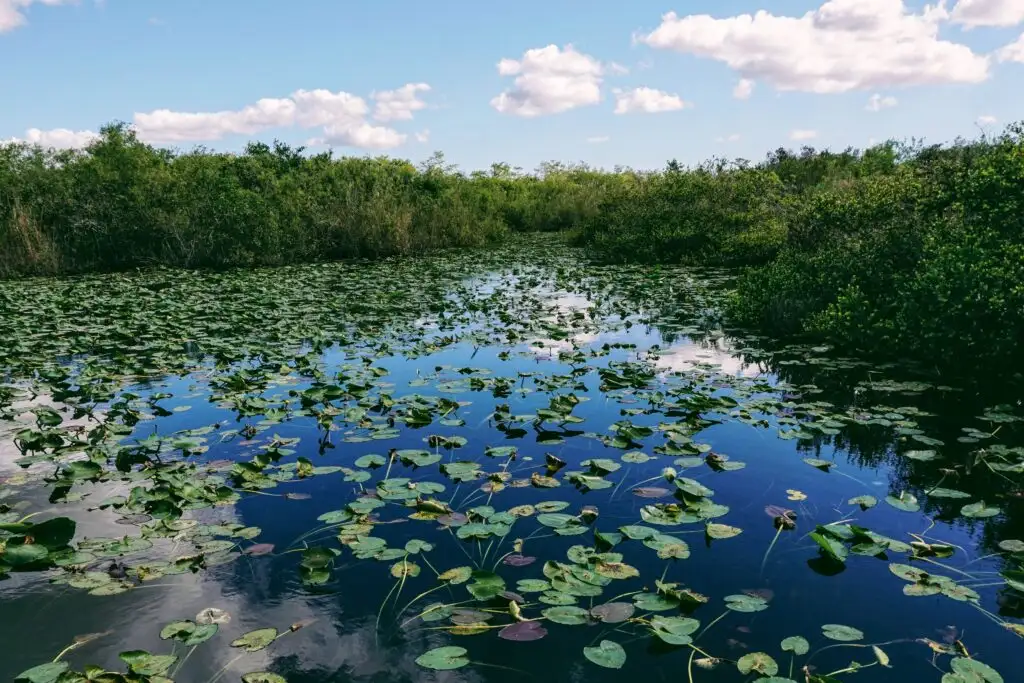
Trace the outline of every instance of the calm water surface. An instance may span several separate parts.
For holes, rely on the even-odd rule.
[[[273,671],[290,682],[345,681],[681,680],[750,681],[734,663],[748,653],[765,652],[788,677],[792,655],[779,647],[788,635],[807,638],[811,654],[796,657],[791,679],[843,670],[855,661],[872,667],[836,680],[940,681],[952,658],[933,650],[962,646],[1009,681],[1021,680],[1022,638],[1006,624],[1020,624],[1024,603],[998,573],[1021,564],[998,543],[1023,538],[1018,407],[1004,397],[952,387],[893,368],[834,358],[826,348],[783,348],[719,327],[715,307],[729,280],[714,272],[590,267],[579,254],[554,244],[541,250],[429,257],[419,262],[293,268],[249,274],[151,274],[0,284],[8,303],[27,297],[3,337],[20,332],[38,314],[41,330],[60,340],[8,349],[9,386],[53,388],[44,376],[27,383],[29,369],[65,366],[116,386],[90,418],[77,418],[54,391],[9,396],[0,423],[0,498],[7,520],[68,516],[77,521],[74,547],[98,538],[147,537],[153,547],[99,556],[80,570],[107,572],[114,560],[129,572],[116,595],[97,595],[67,584],[69,568],[12,571],[0,579],[0,681],[51,659],[83,634],[105,633],[64,656],[76,671],[90,663],[123,671],[118,652],[135,649],[180,657],[168,672],[178,681],[240,680],[246,672]],[[61,429],[127,422],[125,404],[142,418],[113,439],[113,454],[151,436],[194,439],[195,482],[212,475],[240,493],[231,504],[184,510],[182,520],[258,529],[194,572],[160,575],[161,563],[194,555],[220,535],[202,526],[171,534],[161,506],[97,509],[102,500],[153,484],[148,473],[183,457],[179,447],[166,446],[158,465],[134,463],[129,480],[110,465],[101,482],[80,481],[54,497],[51,462],[25,465],[15,439],[42,400],[64,411]],[[665,644],[643,623],[654,615],[683,616],[679,606],[655,614],[639,605],[630,623],[566,625],[545,620],[546,637],[529,643],[501,639],[495,627],[471,635],[451,634],[452,620],[417,618],[427,606],[438,602],[486,612],[487,626],[511,624],[508,595],[476,602],[464,583],[444,586],[435,573],[458,567],[496,571],[511,592],[522,579],[545,579],[548,560],[572,567],[571,546],[615,553],[639,575],[608,580],[592,595],[570,596],[583,610],[673,581],[707,599],[684,610],[699,622],[694,659],[719,658],[714,669],[691,664],[691,647]],[[377,484],[398,479],[398,489],[435,482],[417,492],[455,511],[442,518],[409,519],[416,498],[395,498],[342,522],[396,550],[418,538],[434,547],[407,557],[419,574],[400,581],[390,571],[403,557],[359,558],[321,516],[383,490]],[[560,535],[532,514],[516,517],[505,535],[459,540],[460,523],[543,502],[567,503],[562,513],[574,516],[590,505],[600,513],[577,535]],[[951,555],[882,544],[875,556],[849,551],[865,538],[844,542],[845,562],[831,561],[809,534],[828,524],[862,526],[889,541],[946,544]],[[210,606],[231,615],[214,637],[194,649],[159,636],[166,623],[191,619]],[[663,560],[640,540],[626,538],[609,550],[594,536],[638,524],[686,541],[689,557]],[[909,565],[971,590],[965,595],[906,595],[890,564]],[[254,461],[277,438],[289,452],[267,465],[257,491],[248,491],[234,464]],[[444,644],[465,647],[470,664],[453,671],[430,671],[414,660]],[[892,668],[878,666],[871,648],[845,646],[822,635],[826,624],[846,625],[864,632],[855,645],[882,643]],[[360,457],[395,450],[441,456],[429,465],[356,466]],[[228,645],[247,631],[303,625],[252,654]],[[598,667],[583,650],[604,640],[620,644],[627,655],[621,670]],[[652,524],[643,507],[690,504],[691,513],[679,525]],[[144,291],[120,333],[90,327],[90,314],[113,320]],[[300,568],[309,546],[328,551],[334,560],[314,577]],[[673,497],[678,485],[661,474],[667,467],[713,492]],[[756,613],[727,610],[725,597],[755,595],[768,605]],[[441,467],[452,462],[478,462],[477,477],[459,483]],[[543,618],[542,594],[519,591],[524,618]],[[797,528],[778,532],[767,505],[792,511]],[[579,398],[569,413],[545,419],[553,397]],[[704,531],[708,522],[741,529],[734,537],[711,540]],[[960,508],[979,501],[999,511],[980,519]],[[885,501],[905,491],[919,500],[906,511]],[[530,565],[505,564],[517,538]],[[158,574],[142,582],[130,571],[150,564]],[[726,456],[724,472],[708,466],[708,453]],[[848,500],[871,495],[878,503],[866,510]],[[239,553],[255,544],[274,544],[273,552]],[[544,465],[549,455],[566,463],[553,474]],[[60,462],[82,457],[80,447],[56,456]],[[255,336],[262,355],[244,360]],[[929,496],[939,486],[963,497]]]

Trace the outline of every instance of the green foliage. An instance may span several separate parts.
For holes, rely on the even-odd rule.
[[[776,260],[743,276],[729,308],[734,320],[780,335],[802,333],[826,339],[839,346],[861,352],[925,359],[939,370],[991,369],[1019,357],[1024,322],[1024,127],[1017,124],[998,137],[940,147],[905,149],[896,168],[823,185],[806,192],[789,216],[786,241]]]
[[[156,265],[197,268],[269,265],[418,253],[425,250],[455,246],[478,246],[502,237],[510,230],[563,231],[597,208],[602,187],[618,178],[581,167],[543,166],[538,175],[526,175],[497,163],[489,173],[462,175],[437,154],[418,168],[403,160],[383,158],[333,158],[330,153],[310,155],[281,143],[250,143],[242,154],[215,153],[204,148],[183,152],[155,148],[138,140],[131,128],[118,124],[105,127],[99,140],[82,151],[55,151],[19,144],[0,144],[0,277],[119,270]]]

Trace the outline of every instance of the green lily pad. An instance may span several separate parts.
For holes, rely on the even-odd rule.
[[[750,613],[759,612],[768,608],[768,604],[765,599],[757,596],[743,594],[729,595],[725,599],[727,609],[739,612]]]
[[[909,512],[916,512],[920,510],[920,506],[917,499],[914,495],[904,491],[900,496],[888,495],[885,499],[888,504],[899,510]]]
[[[784,651],[789,651],[794,653],[795,655],[800,656],[807,654],[810,648],[809,643],[806,639],[800,636],[792,636],[784,639],[781,643],[781,649]]]
[[[987,518],[996,516],[1002,513],[999,508],[988,506],[982,501],[975,503],[966,505],[962,507],[960,512],[965,516],[972,518]]]
[[[460,668],[469,664],[469,660],[466,656],[467,652],[465,648],[454,646],[446,646],[432,649],[416,658],[416,663],[420,666],[428,669],[437,670],[452,670]]]
[[[615,669],[619,669],[624,665],[626,658],[626,653],[620,644],[607,640],[602,640],[596,647],[584,647],[584,656],[593,663],[606,668]]]
[[[774,676],[778,671],[778,665],[773,658],[766,653],[762,652],[753,652],[742,656],[737,662],[737,667],[742,674],[748,674],[755,672],[767,676]]]
[[[23,672],[14,678],[15,683],[55,683],[60,676],[69,669],[69,664],[63,660],[56,662],[50,662],[36,666]]]
[[[244,648],[246,652],[255,652],[263,649],[270,645],[278,637],[278,632],[276,628],[265,628],[252,631],[231,642],[230,646],[237,648]]]
[[[859,630],[849,626],[834,624],[827,624],[822,626],[823,635],[830,639],[843,642],[850,642],[862,640],[864,636],[863,632]]]

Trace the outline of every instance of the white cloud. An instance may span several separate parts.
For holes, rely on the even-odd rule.
[[[815,130],[801,129],[795,129],[790,132],[790,140],[797,141],[804,141],[813,139],[817,137],[819,133]]]
[[[883,109],[890,108],[897,106],[898,102],[897,98],[890,96],[882,96],[881,94],[875,93],[869,99],[865,109],[872,112],[878,112]]]
[[[733,92],[734,98],[744,100],[749,99],[753,92],[755,85],[755,81],[745,78],[741,78],[734,87]]]
[[[799,17],[777,16],[765,11],[719,19],[706,15],[679,16],[672,11],[663,16],[661,24],[651,32],[636,39],[655,48],[675,50],[724,62],[745,78],[766,81],[779,90],[836,93],[860,89],[944,83],[978,83],[989,77],[989,58],[974,53],[968,46],[939,39],[940,24],[950,17],[943,4],[925,7],[920,14],[910,13],[902,0],[831,0]]]
[[[1024,32],[1014,43],[1005,46],[997,52],[997,56],[1000,62],[1017,62],[1024,63]]]
[[[964,25],[969,28],[983,26],[1003,27],[1012,26],[1024,22],[1024,0],[959,0],[952,11],[951,18],[953,22]]]
[[[376,126],[365,122],[351,124],[331,125],[324,128],[324,138],[315,139],[311,144],[325,144],[333,146],[346,146],[365,149],[373,149],[378,150],[394,148],[403,144],[408,136],[388,127]]]
[[[610,140],[610,136],[593,136],[587,138],[586,142],[593,144],[599,144],[607,142]]]
[[[252,135],[268,129],[296,126],[304,129],[322,128],[322,136],[314,139],[311,144],[341,145],[369,149],[389,149],[403,144],[408,136],[388,127],[371,125],[366,120],[371,108],[363,98],[346,92],[334,92],[324,89],[296,91],[286,98],[267,98],[238,110],[191,113],[162,109],[147,113],[135,113],[134,123],[140,138],[152,142],[208,141],[221,139],[229,135]],[[430,89],[426,84],[416,83],[395,90],[377,92],[372,95],[376,102],[375,118],[382,120],[410,120],[413,113],[427,105],[417,98],[417,93]]]
[[[414,112],[426,108],[427,104],[418,98],[418,93],[430,91],[430,86],[425,83],[409,83],[395,90],[375,92],[370,95],[376,102],[374,117],[378,121],[405,120],[411,120]]]
[[[415,138],[418,142],[423,143],[427,143],[430,138],[430,131],[427,129],[423,129],[425,130],[415,133]]]
[[[659,113],[680,110],[691,105],[683,100],[677,95],[646,87],[639,87],[627,91],[619,90],[614,90],[616,101],[615,114],[640,113]]]
[[[987,126],[995,124],[998,120],[995,116],[989,115],[981,115],[976,119],[976,123],[980,126]]]
[[[736,133],[725,136],[716,137],[715,141],[719,143],[734,143],[740,141],[742,135]]]
[[[629,68],[623,65],[616,62],[611,62],[609,65],[609,71],[614,74],[624,75],[629,73]]]
[[[527,50],[520,60],[502,59],[498,64],[499,74],[503,76],[515,76],[514,87],[493,98],[490,103],[493,108],[502,113],[524,117],[533,117],[564,112],[578,107],[596,104],[600,101],[603,67],[599,61],[588,55],[576,51],[572,45],[566,45],[564,50],[553,44],[546,47]]]
[[[78,0],[0,0],[0,33],[8,32],[24,25],[27,21],[24,10],[33,4],[39,4],[53,6],[76,3]]]
[[[27,130],[24,138],[12,138],[7,142],[23,142],[34,145],[39,145],[45,148],[69,149],[82,148],[98,137],[97,133],[88,130],[78,131],[61,128],[45,131],[35,128]]]

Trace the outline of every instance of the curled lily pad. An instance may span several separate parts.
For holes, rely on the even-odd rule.
[[[69,669],[69,664],[64,661],[58,661],[56,662],[50,662],[33,667],[23,672],[14,678],[15,683],[55,683],[62,674]]]
[[[452,670],[460,668],[469,664],[469,660],[466,656],[467,652],[465,648],[454,646],[445,646],[430,650],[416,658],[416,663],[420,666],[428,669],[437,670]]]
[[[743,530],[737,527],[716,523],[711,523],[706,526],[706,532],[707,536],[713,539],[726,539],[734,537],[742,533]]]
[[[515,567],[523,567],[532,564],[536,561],[536,557],[525,556],[521,554],[513,554],[506,556],[503,560],[504,564]]]
[[[619,669],[624,665],[626,658],[626,653],[620,644],[607,640],[602,640],[597,646],[584,648],[584,655],[590,661],[602,667],[614,669]]]
[[[1013,553],[1024,553],[1024,541],[1012,539],[1001,541],[997,546],[1002,550]]]

